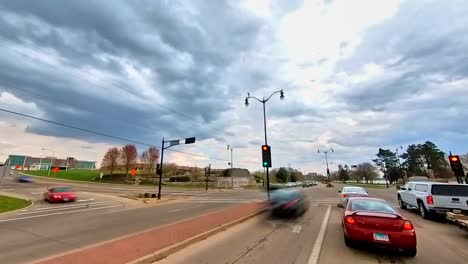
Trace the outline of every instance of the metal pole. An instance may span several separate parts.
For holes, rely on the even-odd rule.
[[[328,156],[326,155],[328,155],[328,151],[323,152],[325,153],[326,162],[326,166],[327,172],[328,181],[331,182],[331,176],[329,172]]]
[[[161,152],[160,169],[159,178],[158,189],[158,193],[157,197],[159,201],[161,198],[161,187],[162,183],[163,169],[163,165],[164,147],[164,138],[162,139]]]
[[[263,99],[262,103],[263,105],[264,123],[264,131],[265,141],[265,145],[268,145],[267,140],[267,136],[266,119],[266,113],[265,104],[266,102],[264,98]],[[267,187],[267,197],[269,201],[270,199],[270,184],[269,177],[269,167],[266,167],[266,177],[267,183],[266,181]]]
[[[406,183],[405,178],[404,172],[402,166],[400,158],[398,151],[398,148],[396,148],[396,152],[399,164],[401,176],[402,176],[403,184],[405,184]]]
[[[231,163],[230,161],[231,169],[231,179],[232,189],[234,189],[234,185],[233,174],[233,169],[232,171],[233,167],[233,149],[234,148],[230,147],[231,155]]]
[[[50,176],[51,168],[53,164],[55,152],[52,152],[52,156],[51,161],[48,172],[48,176]]]
[[[206,167],[204,168],[205,176],[205,183],[206,181],[205,189],[207,192],[208,188],[208,180],[209,182],[208,174],[207,169],[208,171],[208,167]]]

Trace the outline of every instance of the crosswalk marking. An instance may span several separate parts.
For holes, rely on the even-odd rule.
[[[48,214],[38,215],[28,216],[5,219],[0,220],[0,223],[4,222],[8,222],[20,220],[36,218],[57,215],[67,214],[81,212],[95,210],[106,209],[119,207],[124,205],[110,205],[112,206],[97,207],[82,209],[73,211],[69,211],[57,212]]]

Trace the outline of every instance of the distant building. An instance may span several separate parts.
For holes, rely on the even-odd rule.
[[[87,169],[92,170],[96,169],[96,161],[87,161],[77,160],[72,157],[68,157],[64,159],[59,158],[55,157],[35,157],[23,155],[10,155],[5,164],[9,164],[12,169],[18,167],[24,170],[47,170],[51,167],[57,167],[62,170],[69,169]]]

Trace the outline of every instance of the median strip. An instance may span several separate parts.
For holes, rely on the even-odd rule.
[[[14,197],[8,196],[0,195],[0,214],[6,213],[10,213],[18,210],[23,209],[32,205],[32,202],[30,201]]]
[[[77,250],[36,262],[36,263],[47,264],[65,263],[69,264],[78,263],[86,263],[90,264],[97,263],[101,264],[138,263],[150,263],[167,255],[183,248],[197,241],[222,230],[230,226],[245,220],[261,212],[265,209],[265,203],[251,203],[237,206],[185,220],[172,224],[158,227],[142,232],[106,242],[80,250]]]

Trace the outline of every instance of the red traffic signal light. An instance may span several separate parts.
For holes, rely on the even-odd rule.
[[[262,148],[263,151],[267,151],[268,150],[268,146],[267,145],[263,145]]]
[[[460,157],[457,155],[450,155],[449,158],[449,160],[452,170],[454,173],[456,177],[464,177],[464,171],[463,166],[461,162]]]

